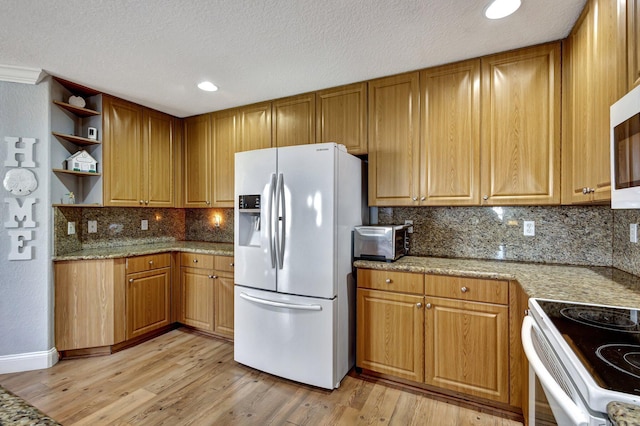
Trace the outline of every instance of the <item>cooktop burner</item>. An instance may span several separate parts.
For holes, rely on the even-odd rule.
[[[633,377],[640,379],[640,345],[624,344],[607,344],[599,347],[596,352],[597,356],[609,365],[614,368]]]
[[[638,310],[634,309],[578,304],[558,301],[538,300],[539,305],[568,344],[579,355],[578,357],[593,377],[600,387],[636,395],[640,395],[640,358],[640,326],[638,320]]]
[[[585,325],[602,328],[607,330],[634,333],[640,333],[638,326],[637,316],[633,319],[629,311],[621,312],[611,308],[592,306],[572,306],[560,310],[560,313],[567,318]]]

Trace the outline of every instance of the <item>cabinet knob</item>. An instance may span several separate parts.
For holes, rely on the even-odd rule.
[[[388,284],[392,283],[392,280],[389,278],[388,278],[384,281]]]
[[[205,201],[205,204],[210,205],[210,201]]]
[[[140,204],[144,204],[144,200],[140,200],[139,203]]]
[[[209,275],[208,278],[212,279],[216,279],[219,277],[216,275]]]
[[[426,306],[427,309],[431,309],[432,308],[432,304],[431,303],[427,303]]]
[[[148,205],[149,203],[149,201],[147,200],[145,200],[145,204]]]
[[[426,200],[426,196],[422,196],[420,199],[421,201],[425,201]]]
[[[461,292],[466,293],[468,290],[469,289],[465,286],[464,285],[461,289]]]
[[[154,261],[153,263],[153,260],[150,260],[148,263],[151,265],[153,265]]]
[[[199,261],[197,259],[193,259],[193,263],[197,263]]]
[[[234,267],[234,263],[230,263],[229,266]]]
[[[418,199],[418,197],[412,197],[413,202],[414,201],[417,201]]]
[[[483,195],[482,199],[486,201],[487,199],[488,201],[489,196],[487,195]]]
[[[416,302],[416,306],[418,309],[422,308],[422,303],[418,302],[417,304]]]
[[[212,275],[208,275],[209,280],[210,279],[213,279],[214,276]]]
[[[134,281],[133,277],[132,279],[131,277],[129,280],[129,283],[133,283]]]

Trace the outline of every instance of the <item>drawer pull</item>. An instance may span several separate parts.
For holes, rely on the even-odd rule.
[[[431,309],[432,308],[432,304],[431,303],[427,303],[426,306],[427,309]]]
[[[384,281],[388,284],[392,283],[392,280],[389,278],[388,278]]]
[[[468,290],[469,289],[465,286],[464,285],[461,289],[461,292],[466,293]]]
[[[133,283],[134,281],[133,277],[132,279],[131,277],[129,280],[129,283]]]

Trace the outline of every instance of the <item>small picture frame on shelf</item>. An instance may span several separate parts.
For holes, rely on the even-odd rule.
[[[93,140],[97,140],[97,128],[93,127],[88,127],[88,133],[87,138]]]

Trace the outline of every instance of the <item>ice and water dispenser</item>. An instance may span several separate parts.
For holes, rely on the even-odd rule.
[[[238,229],[239,233],[239,246],[260,246],[260,241],[261,219],[260,215],[261,195],[239,195],[238,199],[239,217]]]

